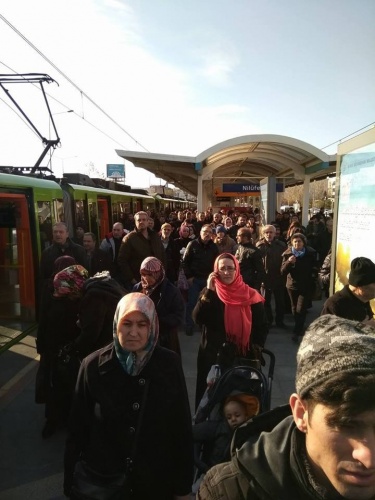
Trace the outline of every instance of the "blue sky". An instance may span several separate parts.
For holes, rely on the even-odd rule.
[[[291,136],[321,148],[375,121],[375,29],[375,2],[371,0],[241,0],[227,1],[135,0],[131,1],[105,0],[32,0],[2,0],[0,13],[78,86],[139,142],[151,152],[187,155],[195,155],[217,143],[235,136],[257,134],[277,134]],[[114,149],[144,150],[114,125],[8,26],[0,19],[0,73],[48,72],[60,85],[48,85],[46,91],[58,101],[50,100],[63,147],[55,152],[52,165],[58,176],[63,166],[66,171],[87,170],[90,164],[103,173],[106,163],[122,163]],[[6,98],[2,92],[0,103],[1,164],[29,165],[34,163],[43,149],[41,143],[3,102]],[[39,91],[26,84],[8,87],[27,107],[31,119],[40,124],[44,135],[48,134],[48,123]],[[127,165],[127,182],[134,186],[145,186],[154,180],[150,173],[139,173]],[[111,139],[98,132],[95,127],[105,132]],[[325,152],[337,152],[335,146]],[[64,113],[73,108],[74,113]]]

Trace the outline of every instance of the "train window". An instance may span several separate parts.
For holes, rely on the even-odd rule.
[[[51,206],[51,202],[41,201],[37,201],[38,211],[39,234],[41,250],[43,250],[48,247],[51,243],[52,239],[52,229]]]
[[[0,206],[0,228],[12,228],[16,226],[16,209],[13,203],[6,202],[5,204]]]
[[[90,228],[91,233],[92,231],[96,236],[98,240],[99,237],[98,223],[97,208],[97,204],[93,202],[90,202],[89,205]]]
[[[113,223],[118,222],[120,219],[120,215],[119,202],[116,202],[112,201],[112,206],[111,204],[112,212],[112,219]]]
[[[75,203],[75,227],[79,226],[86,230],[87,224],[86,225],[84,206],[84,201],[82,200],[76,200]]]
[[[122,219],[124,219],[125,215],[131,213],[131,206],[130,202],[119,202],[120,217],[120,221]]]
[[[54,216],[54,220],[57,222],[66,222],[66,219],[64,215],[64,210],[63,201],[60,199],[54,199],[53,202]],[[51,213],[50,216],[51,218]]]

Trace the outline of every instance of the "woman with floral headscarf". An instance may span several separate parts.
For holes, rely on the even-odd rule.
[[[41,357],[41,365],[44,375],[45,387],[46,421],[42,433],[43,438],[48,438],[60,427],[66,425],[70,409],[70,404],[76,376],[78,363],[71,365],[67,363],[63,372],[59,360],[63,353],[63,349],[72,342],[81,333],[77,323],[83,286],[89,275],[86,269],[80,265],[74,263],[65,268],[61,267],[70,262],[71,257],[64,256],[57,259],[53,267],[56,273],[51,281],[49,287],[44,295],[37,335],[37,349]]]
[[[184,322],[185,312],[185,304],[183,298],[179,289],[166,278],[164,266],[160,260],[155,257],[147,257],[141,264],[140,269],[141,281],[133,287],[133,291],[143,293],[148,296],[153,300],[158,315],[159,323],[159,341],[160,345],[172,350],[181,355],[180,346],[178,336],[178,328],[182,326]]]
[[[153,301],[145,293],[128,293],[118,304],[114,319],[113,344],[91,354],[83,360],[78,378],[71,416],[69,434],[66,446],[64,491],[68,496],[74,493],[73,474],[75,463],[78,459],[83,459],[93,471],[104,476],[123,472],[127,463],[132,464],[128,473],[133,491],[132,499],[177,500],[190,498],[193,465],[191,417],[186,387],[180,360],[176,354],[171,351],[158,346],[158,319]]]
[[[268,331],[263,298],[257,291],[245,284],[241,276],[238,261],[232,254],[224,253],[218,256],[214,264],[214,269],[208,277],[206,287],[202,291],[193,312],[193,320],[202,327],[202,337],[198,353],[197,368],[196,403],[197,408],[207,386],[206,379],[212,365],[218,363],[223,370],[230,368],[234,363],[236,358],[260,359],[261,349],[264,345]]]

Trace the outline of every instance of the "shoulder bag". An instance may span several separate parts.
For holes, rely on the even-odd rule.
[[[123,472],[114,474],[102,474],[92,469],[85,460],[80,460],[76,463],[73,478],[73,484],[71,492],[71,499],[76,500],[126,500],[132,498],[131,478],[132,462],[132,458],[134,457],[139,434],[146,404],[146,400],[148,391],[149,381],[146,381],[144,392],[142,399],[141,408],[137,429],[131,452],[131,457],[127,458],[125,467]]]

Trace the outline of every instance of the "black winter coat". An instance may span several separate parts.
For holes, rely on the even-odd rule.
[[[234,431],[228,424],[224,417],[220,420],[207,420],[194,425],[193,428],[193,432],[194,442],[203,444],[203,450],[209,450],[209,455],[204,457],[205,459],[204,463],[209,468],[217,464],[230,460],[230,446]]]
[[[293,255],[290,247],[283,253],[282,257],[281,274],[287,277],[286,287],[292,290],[298,290],[303,293],[310,293],[312,294],[314,279],[317,275],[318,269],[317,271],[316,251],[312,248],[307,246],[305,253],[302,257],[298,257],[295,264],[288,262],[289,257]]]
[[[251,243],[244,244],[239,244],[235,256],[239,263],[241,275],[245,283],[251,287],[259,290],[262,283],[264,283],[266,279],[266,274],[263,266],[262,255],[260,251]]]
[[[219,253],[217,245],[211,240],[206,244],[203,243],[200,237],[191,241],[187,247],[183,259],[183,266],[187,279],[192,277],[205,280],[212,271],[215,260]]]
[[[135,453],[133,457],[133,477],[134,500],[154,499],[159,500],[172,500],[174,495],[187,495],[191,490],[193,466],[192,433],[191,418],[186,387],[180,359],[175,353],[157,346],[148,362],[139,375],[131,376],[126,373],[117,358],[112,343],[105,348],[93,353],[83,360],[79,374],[72,409],[65,454],[65,492],[70,490],[74,465],[80,454],[94,470],[106,474],[113,474],[124,470],[127,458],[131,457],[132,445],[137,429],[145,389],[148,385],[143,416]]]
[[[369,302],[363,302],[356,297],[350,290],[347,284],[343,289],[337,292],[327,299],[322,310],[321,315],[330,314],[351,320],[358,321],[362,321],[372,319],[374,315]]]
[[[87,281],[84,286],[80,309],[79,318],[80,334],[75,341],[75,347],[82,358],[95,351],[107,345],[112,341],[113,335],[113,324],[114,314],[119,301],[127,292],[124,288],[119,285],[113,278],[105,279],[92,278]]]
[[[179,289],[166,278],[159,287],[158,286],[150,296],[150,297],[154,302],[159,322],[159,334],[160,344],[165,347],[174,350],[172,345],[169,345],[169,337],[173,330],[177,334],[177,329],[184,324],[185,312],[185,303],[183,298]],[[142,284],[140,282],[134,285],[133,292],[142,292]]]
[[[80,307],[80,299],[72,300],[66,297],[60,298],[53,297],[53,291],[49,290],[44,296],[43,305],[40,316],[37,334],[37,349],[38,353],[47,353],[56,355],[61,348],[75,340],[79,336],[80,330],[77,324]]]
[[[145,258],[152,256],[156,257],[162,262],[165,267],[166,261],[165,251],[158,234],[148,228],[148,239],[143,236],[141,232],[135,230],[127,234],[124,238],[119,251],[118,259],[117,261],[121,271],[121,276],[124,284],[128,285],[134,279],[139,282],[140,278],[140,268],[141,264]]]
[[[214,291],[204,288],[202,291],[192,314],[194,322],[203,327],[198,356],[197,368],[198,368],[197,376],[196,405],[198,405],[203,394],[206,388],[206,378],[211,366],[219,362],[222,368],[225,369],[232,367],[236,357],[240,356],[235,346],[227,341],[224,323],[224,313],[225,305]],[[246,356],[249,359],[257,359],[259,352],[254,350],[254,345],[263,347],[265,343],[268,332],[267,320],[263,303],[259,302],[251,306],[252,316],[252,323],[250,339],[250,348]]]
[[[166,261],[166,275],[169,280],[173,283],[177,282],[179,268],[180,264],[180,250],[177,245],[175,241],[171,238],[169,238],[167,246],[165,247]]]
[[[257,242],[256,246],[261,253],[262,257],[263,265],[266,274],[264,283],[267,289],[273,290],[281,286],[285,286],[285,278],[281,274],[281,269],[282,255],[286,249],[286,244],[279,240],[275,239],[269,244],[265,239],[262,239]]]
[[[40,264],[40,274],[42,281],[50,279],[53,273],[54,269],[54,263],[58,257],[66,255],[73,257],[76,261],[76,262],[84,267],[87,265],[87,260],[85,251],[83,247],[75,243],[68,238],[65,246],[53,243],[42,252]]]

